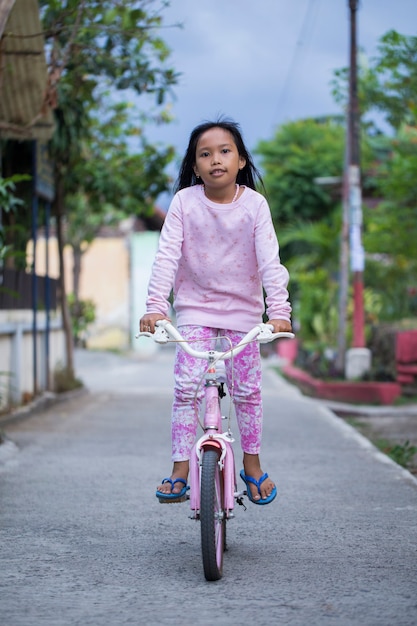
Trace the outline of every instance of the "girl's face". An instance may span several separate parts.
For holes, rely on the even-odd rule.
[[[201,135],[197,143],[194,169],[195,175],[201,177],[207,189],[223,190],[236,184],[236,180],[239,170],[245,166],[246,160],[239,155],[233,136],[229,131],[219,127],[213,127]]]

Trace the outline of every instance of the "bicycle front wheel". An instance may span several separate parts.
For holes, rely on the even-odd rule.
[[[223,473],[220,469],[219,465],[220,451],[208,449],[204,452],[202,461],[201,476],[201,492],[200,511],[202,555],[205,578],[209,581],[219,580],[222,576],[223,558],[225,543],[226,517],[224,507],[224,490]]]

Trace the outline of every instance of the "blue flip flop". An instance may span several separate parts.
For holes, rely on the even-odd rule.
[[[250,490],[249,483],[253,484],[257,487],[259,495],[261,494],[260,487],[261,483],[267,478],[268,478],[268,474],[266,473],[261,476],[259,480],[257,480],[250,476],[246,475],[243,469],[240,471],[240,476],[245,483],[247,487],[247,495],[250,501],[255,504],[262,505],[268,504],[274,500],[277,495],[277,490],[275,485],[270,495],[266,498],[262,498],[258,500],[255,500],[252,495]]]
[[[170,478],[165,478],[162,480],[162,484],[169,482],[172,489],[176,483],[181,483],[184,485],[180,492],[167,494],[156,490],[156,496],[159,500],[172,501],[184,498],[189,487],[187,484],[186,480],[182,478],[178,478],[174,480]]]

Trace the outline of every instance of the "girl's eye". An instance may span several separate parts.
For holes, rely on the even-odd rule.
[[[231,151],[229,148],[223,148],[222,151],[222,153],[227,153]]]
[[[205,152],[200,153],[200,157],[205,157],[209,156],[209,152],[207,151],[203,151]]]

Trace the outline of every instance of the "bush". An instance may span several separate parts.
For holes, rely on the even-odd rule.
[[[57,393],[61,393],[74,390],[83,387],[83,384],[81,380],[75,377],[74,372],[68,368],[63,366],[56,366],[54,373],[54,388]]]
[[[87,337],[87,329],[96,320],[96,305],[91,299],[77,300],[74,294],[68,294],[68,303],[71,317],[74,342],[76,346],[85,346]]]

